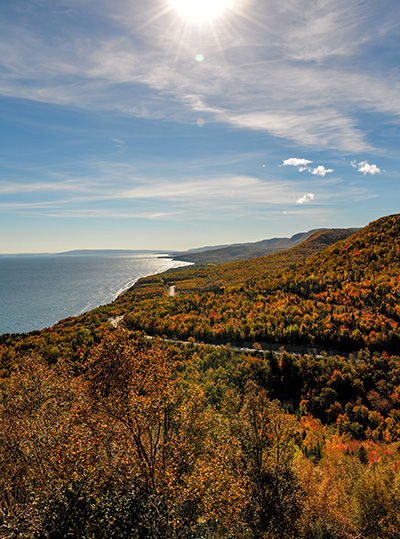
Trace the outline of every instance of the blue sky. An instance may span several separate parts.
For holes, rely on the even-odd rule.
[[[383,215],[399,212],[400,190],[399,125],[400,104],[399,37],[400,3],[396,0],[284,0],[220,0],[219,12],[207,12],[208,0],[29,0],[0,3],[0,253],[53,252],[82,248],[177,249],[259,240],[322,227],[360,227]]]

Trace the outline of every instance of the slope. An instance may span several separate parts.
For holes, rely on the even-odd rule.
[[[367,347],[371,349],[395,353],[400,347],[399,323],[400,319],[400,215],[393,215],[379,220],[344,240],[308,258],[304,253],[296,259],[296,249],[272,257],[195,271],[184,280],[183,273],[164,277],[151,291],[140,286],[124,299],[135,301],[134,310],[125,318],[130,327],[167,335],[211,341],[317,344],[341,349],[354,350]],[[176,279],[178,289],[186,293],[173,298],[166,298],[162,286],[166,284],[165,277]],[[320,245],[322,236],[313,236],[311,243],[317,239]]]
[[[243,283],[252,279],[258,279],[271,274],[307,258],[354,233],[354,229],[330,229],[317,231],[300,244],[282,252],[252,259],[218,265],[210,264],[169,271],[161,275],[150,276],[140,280],[128,291],[121,297],[122,301],[142,294],[161,293],[165,292],[165,288],[175,284],[179,293],[186,293],[204,290],[216,289],[220,287]]]

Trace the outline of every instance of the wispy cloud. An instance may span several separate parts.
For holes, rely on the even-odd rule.
[[[241,129],[257,130],[307,146],[362,152],[373,147],[356,114],[366,111],[400,114],[400,78],[395,72],[387,73],[377,65],[372,73],[369,66],[342,60],[354,57],[371,43],[395,32],[393,12],[399,13],[398,4],[389,0],[390,9],[379,11],[373,3],[357,4],[343,0],[333,3],[326,0],[307,0],[301,4],[290,2],[281,5],[271,0],[242,8],[247,18],[235,16],[230,26],[220,23],[214,36],[211,32],[200,41],[194,35],[178,25],[171,12],[157,15],[160,4],[150,1],[145,4],[135,0],[129,4],[121,0],[114,2],[112,11],[104,2],[85,3],[80,24],[65,13],[60,27],[60,14],[50,9],[46,15],[60,30],[57,36],[37,32],[33,18],[23,17],[20,26],[6,19],[1,25],[0,48],[3,68],[0,74],[0,91],[2,95],[53,103],[105,110],[115,109],[134,116],[192,121],[193,111],[203,111],[218,120]],[[93,32],[84,21],[98,21],[101,15],[103,25],[111,30],[108,38],[102,37],[93,25]],[[366,31],[379,20],[379,33]],[[205,60],[200,63],[195,60],[200,48]],[[119,35],[111,34],[117,25]]]
[[[283,205],[288,207],[314,200],[315,195],[311,193],[301,194],[307,188],[302,182],[278,179],[270,173],[262,178],[248,175],[223,174],[205,175],[175,178],[149,177],[138,176],[134,165],[125,164],[120,166],[116,163],[98,162],[91,176],[80,176],[71,181],[36,182],[28,186],[32,195],[28,200],[25,195],[27,184],[22,182],[13,184],[3,182],[0,187],[3,197],[0,207],[4,210],[24,212],[29,210],[47,215],[93,217],[97,215],[129,217],[141,215],[162,217],[206,215],[217,212],[234,215],[238,211],[257,211],[264,212],[266,208],[272,208]],[[344,185],[339,191],[335,185],[325,184],[314,184],[319,190],[318,198],[323,203],[343,197],[347,198],[365,196],[367,192],[362,189]],[[73,188],[81,185],[81,189]]]
[[[192,207],[208,205],[209,206],[227,206],[232,208],[250,204],[278,204],[290,202],[295,185],[289,182],[267,181],[251,176],[235,175],[224,175],[222,176],[209,176],[193,178],[186,180],[161,180],[141,182],[129,189],[120,192],[112,195],[116,198],[143,200],[168,201],[175,203],[183,203]]]
[[[279,113],[275,112],[268,113],[260,112],[241,114],[233,114],[221,111],[221,117],[233,125],[238,127],[268,132],[272,135],[294,141],[300,145],[309,147],[332,148],[356,152],[371,148],[361,131],[355,126],[355,121],[336,110],[316,110],[311,108],[307,114],[295,111],[289,112],[283,110]]]
[[[134,211],[115,211],[102,208],[103,209],[98,208],[96,209],[86,209],[82,210],[76,209],[64,209],[52,210],[45,214],[49,217],[81,219],[101,219],[124,220],[158,220],[162,221],[174,219],[178,219],[184,216],[184,212],[170,211],[161,212],[163,211],[136,212]]]
[[[40,193],[61,192],[63,191],[75,193],[91,191],[90,186],[75,180],[69,180],[71,181],[59,182],[50,182],[52,181],[44,182],[20,182],[0,181],[0,194],[7,195],[34,193]]]
[[[115,174],[110,163],[104,163],[98,168],[97,177],[81,177],[76,181],[68,183],[63,182],[23,183],[0,183],[0,192],[5,196],[12,197],[11,202],[3,202],[3,207],[12,204],[37,207],[38,201],[32,200],[20,202],[18,196],[25,198],[26,191],[41,196],[40,205],[69,205],[90,204],[105,201],[116,204],[130,202],[162,204],[167,203],[172,207],[181,205],[192,208],[201,207],[218,207],[227,206],[233,209],[245,205],[290,203],[296,185],[292,182],[265,180],[250,176],[240,175],[212,175],[175,179],[142,177],[135,175],[134,167],[121,167],[118,171],[118,183],[114,179]],[[82,186],[81,190],[73,188],[77,183]],[[62,198],[54,199],[56,193],[61,194]],[[70,193],[70,197],[63,196],[66,193]]]
[[[142,226],[143,238],[177,231],[190,243],[196,233],[223,236],[237,242],[236,233],[250,239],[264,230],[266,235],[280,233],[283,222],[295,232],[308,223],[311,227],[329,217],[331,226],[350,226],[353,218],[360,224],[394,209],[399,188],[396,151],[400,105],[400,73],[395,62],[400,42],[400,3],[396,0],[375,1],[321,0],[237,0],[230,14],[202,27],[188,24],[171,9],[168,0],[68,0],[66,8],[58,2],[16,0],[0,3],[0,100],[3,105],[0,121],[6,134],[0,153],[0,208],[10,233],[7,242],[31,242],[41,234],[42,217],[59,217],[57,235],[50,219],[49,234],[74,238],[67,225],[69,219],[87,219],[95,220],[99,236],[110,231],[108,220],[129,219],[167,221],[166,225]],[[385,182],[377,181],[385,167],[390,173],[385,174]],[[13,226],[19,216],[26,226]]]

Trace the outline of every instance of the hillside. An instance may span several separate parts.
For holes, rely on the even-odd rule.
[[[49,537],[137,539],[178,539],[285,538],[396,539],[400,524],[400,397],[399,318],[400,276],[400,216],[389,216],[344,239],[341,231],[320,231],[287,252],[241,262],[172,272],[144,279],[113,303],[31,334],[0,336],[1,375],[0,388],[0,537],[35,539]],[[275,353],[267,349],[272,342],[319,344],[359,350],[356,354]],[[228,343],[255,343],[251,350],[234,350]],[[147,334],[188,339],[188,343],[162,338],[149,339]],[[169,285],[176,283],[178,295],[168,297]],[[114,327],[123,314],[125,329]],[[195,341],[225,343],[215,347]]]
[[[215,248],[209,247],[203,250],[196,251],[192,251],[175,255],[174,259],[197,263],[224,263],[249,259],[257,257],[265,256],[284,251],[302,243],[319,231],[326,231],[326,229],[318,229],[296,234],[289,238],[274,238],[252,243],[237,244]],[[343,234],[349,234],[353,233],[358,229],[343,229]]]
[[[397,351],[400,342],[399,323],[400,309],[399,305],[400,249],[399,243],[400,217],[396,215],[380,219],[342,241],[308,258],[304,253],[296,259],[296,248],[280,255],[208,269],[176,274],[167,283],[175,283],[182,294],[174,298],[165,298],[162,286],[166,284],[165,277],[142,283],[124,297],[128,325],[133,328],[184,338],[192,336],[196,339],[235,342],[249,342],[312,344],[350,350],[368,347],[373,350]],[[129,301],[135,301],[134,311],[130,313]],[[298,262],[282,272],[283,267]],[[314,239],[320,241],[318,234]]]
[[[315,232],[300,244],[282,252],[252,259],[216,265],[208,264],[169,271],[162,275],[150,276],[140,280],[128,291],[121,297],[122,301],[132,296],[144,293],[149,294],[153,288],[154,293],[163,293],[165,287],[174,284],[179,293],[185,293],[216,288],[236,284],[244,283],[252,279],[257,279],[276,272],[307,258],[354,233],[354,229],[329,229]]]

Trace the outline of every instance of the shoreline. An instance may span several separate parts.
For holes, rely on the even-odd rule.
[[[0,299],[2,303],[2,312],[0,318],[0,336],[9,335],[21,335],[50,328],[67,318],[80,316],[96,308],[113,303],[116,299],[129,290],[141,278],[159,274],[172,269],[183,267],[191,264],[184,261],[178,261],[162,253],[149,252],[146,256],[134,257],[133,262],[138,261],[138,266],[132,268],[132,273],[137,272],[136,276],[118,283],[113,284],[112,267],[107,264],[109,270],[103,282],[100,275],[95,280],[102,284],[104,289],[98,288],[81,297],[79,287],[73,288],[73,276],[69,273],[70,280],[66,285],[62,274],[57,285],[56,272],[62,267],[62,273],[66,278],[68,267],[56,265],[53,270],[48,260],[52,261],[55,257],[51,255],[47,258],[40,255],[27,257],[15,256],[10,257],[10,267],[3,266],[0,285],[3,289]],[[30,265],[32,260],[39,261],[42,274],[36,279],[33,269]],[[82,261],[90,259],[91,263],[91,272],[97,257],[80,255]],[[120,258],[120,255],[97,255],[102,260],[107,259]],[[85,272],[84,268],[77,268],[76,281],[79,285],[79,275]],[[79,257],[68,256],[60,257],[56,260],[69,261]],[[54,276],[53,282],[49,285],[46,279],[46,274]],[[149,260],[149,267],[147,272],[143,261]],[[23,276],[33,274],[27,281],[22,281]],[[22,277],[14,270],[17,264]],[[86,302],[84,306],[78,304],[82,298]],[[84,291],[89,288],[83,285]],[[96,290],[100,295],[96,297]]]

